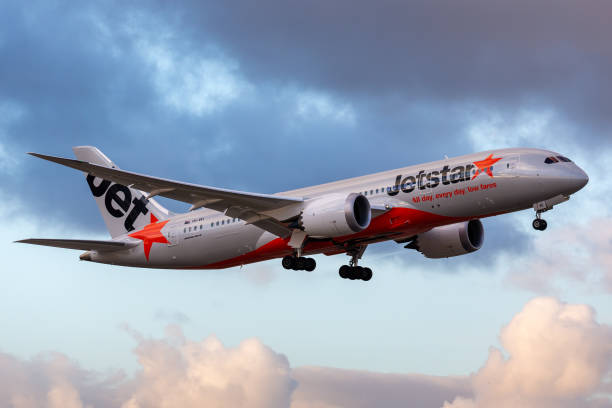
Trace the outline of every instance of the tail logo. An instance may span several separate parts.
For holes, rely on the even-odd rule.
[[[486,173],[489,177],[493,178],[492,170],[492,166],[502,158],[493,158],[493,154],[491,154],[483,160],[473,162],[476,167],[478,168],[475,173],[471,179],[472,180],[482,173]]]
[[[150,216],[151,223],[145,226],[142,230],[129,234],[129,236],[143,241],[144,251],[147,261],[149,261],[150,250],[154,242],[161,243],[170,243],[166,238],[161,232],[162,229],[168,221],[168,220],[160,222],[158,220],[152,213]]]
[[[96,177],[90,174],[87,177],[87,182],[94,197],[100,197],[104,195],[104,200],[106,209],[110,215],[116,218],[120,218],[128,214],[124,222],[124,226],[127,232],[135,230],[134,223],[140,214],[146,215],[149,211],[147,208],[148,200],[143,196],[132,199],[132,193],[128,187],[118,184],[112,184],[107,180],[102,180],[97,186],[95,183]],[[135,206],[129,211],[132,204]]]

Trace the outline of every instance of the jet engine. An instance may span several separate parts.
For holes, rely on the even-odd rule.
[[[414,240],[405,247],[419,250],[426,258],[446,258],[465,254],[473,252],[481,248],[484,241],[484,230],[480,220],[477,219],[468,221],[434,228],[422,234],[418,234]]]
[[[313,199],[307,202],[300,219],[300,223],[306,233],[311,236],[316,237],[334,237],[352,234],[364,230],[369,226],[371,219],[371,210],[369,202],[365,196],[351,192],[348,196],[340,194],[327,195],[322,197]]]

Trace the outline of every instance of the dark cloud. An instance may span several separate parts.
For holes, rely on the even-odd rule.
[[[27,150],[69,156],[71,145],[96,144],[124,169],[198,183],[261,192],[275,192],[385,170],[470,152],[474,148],[464,128],[485,109],[516,111],[542,106],[562,112],[564,121],[582,123],[585,141],[603,135],[589,127],[596,122],[605,127],[609,120],[610,49],[605,45],[610,30],[605,17],[610,14],[609,2],[593,1],[585,5],[566,2],[510,3],[471,0],[460,4],[435,2],[353,2],[315,3],[267,1],[235,8],[222,3],[145,3],[140,1],[67,4],[63,2],[3,3],[0,12],[0,103],[18,107],[24,114],[0,124],[0,142],[6,152],[20,161],[10,173],[0,173],[3,193],[19,197],[25,212],[54,219],[75,228],[101,232],[105,229],[80,174],[24,155]],[[209,60],[222,64],[222,76],[244,88],[233,97],[213,92],[208,98],[220,106],[209,111],[192,104],[206,98],[196,92],[210,81],[210,72],[199,68]],[[516,231],[507,231],[518,245],[523,241]],[[165,202],[175,210],[185,210],[185,205]],[[497,235],[487,234],[487,246],[495,242]],[[312,105],[299,107],[303,97]]]
[[[360,98],[367,98],[398,95],[404,104],[408,101],[437,100],[447,102],[474,102],[508,107],[535,102],[561,110],[574,121],[583,118],[610,124],[610,69],[612,65],[612,51],[607,45],[611,32],[608,17],[612,12],[612,5],[604,0],[579,3],[569,1],[513,2],[474,0],[459,3],[422,1],[401,2],[390,0],[375,3],[347,1],[333,2],[266,1],[238,8],[222,3],[197,3],[176,11],[188,25],[195,45],[213,40],[239,58],[245,73],[253,79],[280,82],[296,82]],[[174,12],[164,7],[163,13]]]

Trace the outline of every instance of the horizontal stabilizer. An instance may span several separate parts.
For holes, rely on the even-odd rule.
[[[137,245],[137,243],[131,243],[115,241],[91,240],[58,239],[25,239],[14,242],[54,247],[69,249],[82,250],[111,251],[123,249]]]

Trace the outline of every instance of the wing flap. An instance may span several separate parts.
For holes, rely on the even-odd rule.
[[[91,240],[60,239],[59,239],[25,239],[14,242],[19,243],[23,243],[69,249],[81,250],[112,251],[128,248],[137,245],[137,243],[131,243],[115,241]]]

